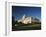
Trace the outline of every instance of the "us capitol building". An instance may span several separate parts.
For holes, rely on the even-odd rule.
[[[32,17],[27,16],[27,18],[25,14],[24,14],[21,19],[18,20],[18,22],[22,22],[22,23],[26,24],[34,22],[41,22],[40,19]]]

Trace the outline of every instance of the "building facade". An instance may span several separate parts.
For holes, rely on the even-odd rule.
[[[22,22],[22,23],[26,24],[34,22],[40,22],[40,20],[36,18],[32,17],[26,17],[25,14],[20,20],[19,18],[18,22]]]

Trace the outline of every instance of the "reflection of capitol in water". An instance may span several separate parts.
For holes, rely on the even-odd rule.
[[[39,22],[41,21],[37,18],[31,17],[26,17],[25,14],[20,20],[19,18],[18,22],[22,22],[22,23],[26,24],[34,22]]]

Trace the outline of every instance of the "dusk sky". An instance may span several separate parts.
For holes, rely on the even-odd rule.
[[[18,20],[18,19],[22,18],[22,17],[25,13],[26,16],[30,16],[37,17],[40,19],[41,19],[41,7],[34,7],[22,6],[12,6],[12,16],[14,16],[14,18]]]

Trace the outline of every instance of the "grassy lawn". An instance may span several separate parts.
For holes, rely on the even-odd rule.
[[[12,31],[23,30],[40,30],[41,28],[41,23],[33,23],[29,24],[31,23],[25,24],[24,24],[20,22],[21,23],[14,23],[16,24],[12,26]]]

